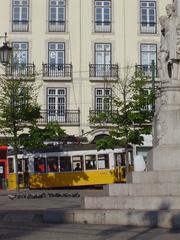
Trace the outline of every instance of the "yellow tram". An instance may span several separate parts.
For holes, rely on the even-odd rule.
[[[116,148],[97,151],[95,145],[87,144],[69,144],[65,145],[48,147],[41,151],[40,150],[18,154],[18,167],[19,183],[20,187],[24,187],[23,177],[26,169],[28,169],[29,175],[29,187],[32,189],[51,188],[96,185],[112,184],[118,182],[126,182],[125,150],[124,148]],[[13,154],[8,156],[8,183],[9,189],[16,189],[16,167],[14,155]],[[129,151],[130,166],[132,166],[132,151]]]

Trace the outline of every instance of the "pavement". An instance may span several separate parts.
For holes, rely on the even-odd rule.
[[[48,211],[59,212],[69,210],[80,209],[81,201],[81,196],[88,195],[90,196],[103,194],[102,190],[94,190],[90,189],[82,190],[77,189],[73,190],[65,189],[63,190],[55,190],[33,191],[21,191],[21,196],[31,194],[31,196],[44,196],[40,198],[15,198],[12,201],[8,196],[15,196],[16,193],[12,191],[0,191],[0,239],[7,240],[5,239],[16,240],[32,240],[36,239],[41,240],[71,240],[86,240],[90,239],[95,240],[134,240],[138,239],[143,240],[180,240],[180,229],[147,228],[128,226],[130,227],[115,225],[109,225],[87,224],[88,223],[80,224],[66,224],[54,223],[50,221],[48,223],[43,221],[43,214]]]

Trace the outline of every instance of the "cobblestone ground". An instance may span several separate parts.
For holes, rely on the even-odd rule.
[[[67,225],[61,224],[41,224],[37,224],[25,225],[9,224],[11,225],[5,224],[0,224],[0,239],[5,240],[37,240],[35,239],[42,240],[180,240],[180,231],[170,231],[166,229],[157,229],[135,228],[131,228],[116,226],[92,225],[77,225],[65,224]]]

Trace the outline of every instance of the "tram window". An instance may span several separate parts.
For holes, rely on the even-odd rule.
[[[23,164],[22,159],[18,159],[18,172],[22,172],[23,170]]]
[[[71,161],[70,157],[60,157],[60,171],[63,172],[71,171]]]
[[[118,166],[125,166],[126,165],[125,162],[125,153],[116,153],[115,156],[115,165]]]
[[[8,161],[9,173],[14,173],[14,169],[13,158],[8,158]]]
[[[0,150],[0,159],[4,159],[3,160],[7,158],[7,150]]]
[[[96,155],[86,155],[85,158],[85,162],[86,170],[98,169],[97,168],[96,159]]]
[[[101,169],[108,169],[109,167],[109,155],[107,154],[102,154],[98,155],[98,168]]]
[[[18,159],[18,172],[21,172],[25,171],[26,168],[27,170],[28,166],[28,159],[26,158],[24,159]]]
[[[48,172],[58,172],[58,157],[48,157],[47,160],[47,168]]]
[[[73,156],[72,159],[73,167],[73,171],[82,171],[83,169],[83,156]]]
[[[46,172],[45,163],[45,158],[41,157],[36,157],[38,158],[34,158],[34,172],[37,173],[45,173]]]

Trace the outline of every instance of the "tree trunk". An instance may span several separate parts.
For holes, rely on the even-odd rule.
[[[19,192],[20,191],[19,187],[19,183],[18,168],[18,158],[17,154],[18,156],[17,146],[14,146],[14,153],[15,161],[16,175],[16,191]]]

